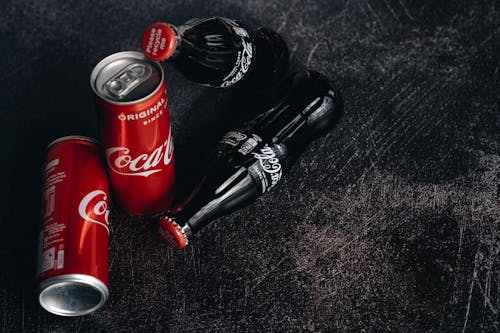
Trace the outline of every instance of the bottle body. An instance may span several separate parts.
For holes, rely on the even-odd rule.
[[[186,204],[178,212],[170,214],[167,220],[160,220],[160,229],[174,220],[181,225],[183,233],[188,236],[197,231],[214,219],[247,205],[252,202],[259,196],[275,187],[285,173],[311,140],[328,132],[337,121],[342,109],[340,98],[325,78],[313,71],[294,76],[290,81],[290,88],[285,97],[268,110],[260,114],[245,124],[237,131],[230,131],[223,137],[209,166],[205,177]]]
[[[256,87],[265,87],[279,80],[285,73],[288,67],[289,60],[288,48],[282,38],[275,32],[266,28],[260,28],[254,31],[250,31],[234,20],[220,17],[203,18],[195,18],[178,27],[162,24],[156,24],[148,28],[143,39],[143,48],[148,56],[160,61],[169,59],[182,74],[193,82],[213,87],[228,87],[238,84],[247,84]],[[161,52],[162,46],[165,52]]]

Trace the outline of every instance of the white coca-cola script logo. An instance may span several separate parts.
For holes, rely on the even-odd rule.
[[[114,147],[106,149],[106,159],[111,170],[121,175],[132,176],[140,176],[147,177],[155,173],[162,171],[161,164],[168,165],[172,161],[173,155],[173,143],[170,133],[169,136],[165,142],[156,148],[149,154],[144,154],[134,157],[130,155],[130,149],[125,147]]]
[[[109,232],[109,218],[108,197],[106,193],[102,190],[95,190],[88,193],[80,202],[78,209],[80,216],[87,221],[103,226]]]
[[[278,158],[277,158],[275,153],[271,147],[266,145],[261,149],[261,153],[253,153],[254,157],[259,160],[262,170],[269,174],[270,174],[271,184],[267,189],[268,190],[275,186],[280,179],[282,175],[282,167]]]
[[[222,80],[224,81],[221,85],[221,87],[227,87],[232,85],[239,81],[248,71],[252,61],[253,51],[252,44],[242,39],[242,43],[243,49],[241,53],[241,58],[237,62],[234,69],[230,72],[231,73]]]

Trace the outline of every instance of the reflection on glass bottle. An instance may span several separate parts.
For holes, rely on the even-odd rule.
[[[279,34],[267,28],[260,28],[251,32],[236,21],[227,18],[217,17],[211,18],[193,19],[180,26],[175,26],[164,23],[156,23],[148,27],[143,37],[143,48],[145,53],[154,60],[161,61],[169,59],[179,71],[190,80],[205,85],[215,87],[228,87],[240,83],[248,86],[264,88],[275,83],[280,80],[287,70],[289,62],[289,55],[287,46]]]
[[[287,83],[286,95],[275,105],[244,124],[239,130],[228,132],[220,142],[203,179],[197,188],[183,206],[159,220],[159,231],[174,247],[181,248],[187,245],[187,237],[196,232],[216,218],[234,211],[252,202],[259,196],[275,187],[294,161],[314,138],[324,135],[334,127],[342,112],[342,103],[340,97],[325,77],[315,72],[310,71],[294,75]]]

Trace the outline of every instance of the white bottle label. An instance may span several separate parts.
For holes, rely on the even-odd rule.
[[[229,74],[224,78],[222,83],[219,87],[228,87],[233,85],[242,79],[243,77],[248,71],[252,62],[253,54],[253,46],[250,40],[248,32],[243,28],[237,25],[237,23],[231,20],[226,20],[231,26],[235,34],[241,37],[242,49],[238,51],[237,59],[233,68]]]
[[[258,166],[253,170],[257,171],[259,177],[262,185],[262,193],[266,192],[273,188],[279,181],[282,175],[282,166],[273,149],[266,144],[263,148],[260,149],[260,153],[252,153],[258,161]]]

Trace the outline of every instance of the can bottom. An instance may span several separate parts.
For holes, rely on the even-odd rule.
[[[60,316],[81,316],[92,312],[103,306],[109,295],[108,287],[101,281],[93,276],[80,274],[66,274],[50,278],[42,282],[39,289],[39,303],[47,311]]]

